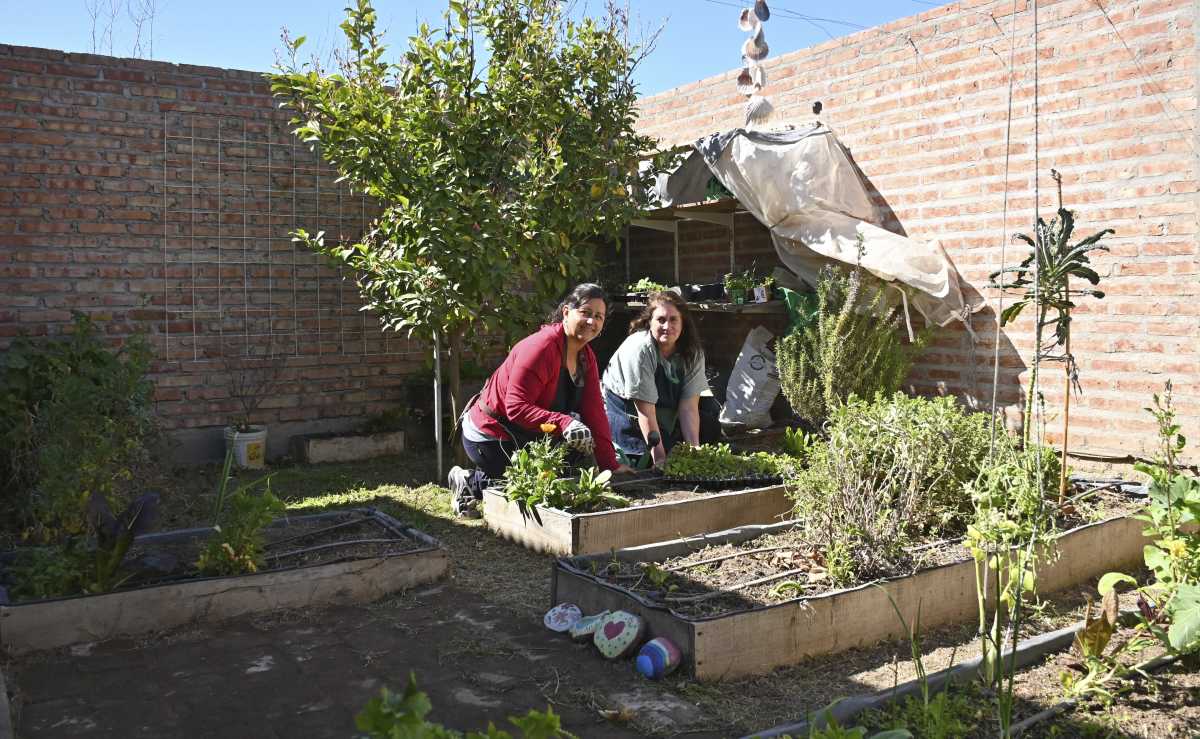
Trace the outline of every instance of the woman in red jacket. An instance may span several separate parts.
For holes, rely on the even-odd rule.
[[[542,427],[549,424],[570,448],[585,455],[593,453],[599,468],[616,471],[631,471],[617,461],[602,397],[596,358],[588,343],[602,332],[608,307],[606,294],[598,285],[585,283],[574,288],[552,313],[551,322],[516,344],[500,367],[490,377],[475,402],[469,405],[461,419],[464,449],[478,469],[469,471],[457,466],[450,471],[449,482],[455,514],[462,516],[478,516],[478,502],[488,479],[501,479],[514,451],[543,435]]]

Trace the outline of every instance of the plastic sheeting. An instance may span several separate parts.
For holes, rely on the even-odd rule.
[[[695,143],[696,151],[710,170],[741,204],[771,231],[774,246],[784,264],[812,284],[818,271],[829,260],[861,266],[879,279],[908,286],[911,290],[896,289],[895,300],[912,306],[930,321],[939,325],[966,318],[981,306],[965,304],[957,271],[938,242],[920,242],[883,229],[884,213],[872,202],[865,183],[833,132],[820,125],[801,131],[763,132],[740,129],[711,135]],[[673,174],[659,181],[658,193],[664,205],[681,204],[696,191],[705,174],[693,154]]]

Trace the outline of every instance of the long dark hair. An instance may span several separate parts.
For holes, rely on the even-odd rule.
[[[700,337],[696,323],[684,299],[672,291],[661,291],[650,295],[645,306],[640,313],[630,324],[629,333],[650,329],[650,321],[655,308],[660,305],[669,305],[675,307],[681,315],[682,329],[680,337],[677,342],[677,350],[689,364],[695,362],[703,351]]]
[[[606,313],[609,307],[609,299],[605,291],[600,285],[592,283],[581,283],[568,292],[560,302],[547,317],[548,323],[562,323],[564,309],[574,309],[582,307],[591,300],[599,299],[604,302]]]

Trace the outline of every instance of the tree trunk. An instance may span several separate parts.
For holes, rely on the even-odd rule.
[[[461,369],[463,350],[463,342],[464,328],[455,328],[449,335],[448,367],[449,375],[449,389],[451,413],[451,417],[456,423],[461,413],[466,399],[462,397]],[[467,460],[465,452],[461,444],[456,444],[453,451],[456,463],[464,465]]]
[[[462,397],[461,368],[463,349],[463,329],[457,329],[450,333],[448,350],[449,360],[448,368],[449,374],[449,390],[451,405],[451,414],[453,418],[457,419],[461,412],[463,404],[466,399]]]

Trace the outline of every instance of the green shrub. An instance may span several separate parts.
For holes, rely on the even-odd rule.
[[[4,492],[0,494],[0,527],[8,534],[22,534],[26,540],[46,542],[86,532],[86,506],[95,492],[118,508],[127,501],[132,470],[145,457],[145,444],[153,429],[151,414],[151,384],[145,377],[151,354],[147,342],[136,336],[115,352],[107,346],[88,317],[76,313],[73,333],[63,340],[38,343],[19,337],[5,354],[0,374],[0,467]]]
[[[897,391],[907,376],[914,360],[928,343],[930,331],[922,331],[913,344],[904,344],[898,330],[902,317],[887,307],[883,288],[874,289],[867,285],[862,270],[848,271],[827,267],[820,272],[816,289],[818,309],[814,321],[796,327],[778,343],[777,358],[782,391],[796,414],[814,427],[822,427],[832,410],[852,395],[868,399],[879,393],[889,395]]]
[[[976,477],[989,452],[990,421],[986,414],[966,412],[953,398],[914,398],[899,393],[869,401],[854,397],[834,409],[828,423],[829,440],[813,444],[807,468],[800,470],[790,488],[796,500],[796,512],[814,542],[824,547],[828,559],[837,559],[842,580],[870,576],[895,567],[907,559],[903,548],[917,537],[929,534],[948,536],[964,531],[971,511],[971,499],[963,486]],[[853,567],[845,566],[846,554],[853,558]]]
[[[1054,523],[1051,507],[1045,504],[1045,492],[1057,490],[1060,471],[1060,459],[1050,447],[1032,446],[1020,449],[1015,440],[1003,434],[997,434],[997,448],[991,462],[982,466],[976,479],[967,482],[965,489],[973,504],[974,511],[967,535],[967,546],[978,549],[1009,547],[1023,543],[1036,533],[1041,539],[1052,534]]]
[[[11,555],[13,559],[5,565],[5,581],[10,585],[10,595],[14,601],[35,600],[60,597],[78,594],[83,590],[83,572],[87,563],[87,553],[81,550],[76,539],[66,543],[40,547],[25,547],[17,550]]]
[[[285,510],[284,504],[271,492],[269,478],[262,479],[240,487],[227,497],[224,492],[225,481],[218,495],[218,512],[213,534],[209,537],[196,565],[203,574],[214,576],[232,575],[257,572],[264,564],[263,548],[264,544],[263,529]],[[261,483],[265,489],[257,495],[254,490]],[[226,474],[232,454],[227,453]]]

